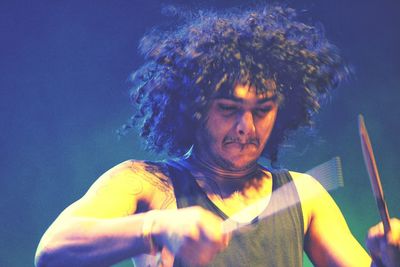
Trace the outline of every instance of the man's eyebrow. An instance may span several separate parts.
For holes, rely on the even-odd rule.
[[[226,96],[221,96],[214,98],[217,100],[230,100],[235,102],[239,102],[242,103],[243,101],[243,99],[242,98],[238,98],[232,95],[228,95]]]
[[[243,98],[239,98],[234,96],[235,95],[230,95],[226,96],[220,96],[214,99],[219,100],[229,100],[240,103],[243,103]],[[277,100],[277,95],[275,95],[271,97],[262,98],[258,100],[257,99],[257,104],[262,104],[268,102],[273,101],[273,102]]]
[[[262,104],[268,102],[276,102],[278,98],[277,95],[272,95],[274,96],[264,98],[257,100],[258,105],[259,104]]]

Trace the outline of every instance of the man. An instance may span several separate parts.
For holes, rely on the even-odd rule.
[[[319,99],[348,75],[348,71],[335,49],[325,38],[320,29],[296,21],[294,10],[276,5],[247,11],[238,10],[223,14],[204,12],[195,15],[177,30],[169,32],[154,31],[143,38],[141,48],[148,62],[134,74],[132,98],[137,108],[132,124],[142,120],[141,135],[146,138],[148,148],[158,152],[165,151],[177,158],[161,162],[126,161],[113,168],[100,177],[82,198],[63,211],[43,236],[38,248],[36,258],[36,266],[108,266],[133,256],[138,266],[191,266],[195,265],[226,266],[301,266],[303,248],[316,266],[370,266],[371,258],[352,236],[340,211],[325,189],[311,177],[300,173],[267,169],[256,162],[263,155],[275,163],[279,146],[291,131],[311,123],[311,116],[319,107]],[[378,226],[370,231],[369,242],[373,257],[390,267],[397,264],[399,220],[393,220],[393,234],[387,240]]]

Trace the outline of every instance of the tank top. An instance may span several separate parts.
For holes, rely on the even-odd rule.
[[[251,223],[233,232],[231,241],[226,249],[217,255],[213,261],[206,266],[243,266],[298,267],[303,265],[303,247],[304,235],[303,216],[298,194],[289,172],[285,170],[277,170],[272,172],[273,185],[271,197],[269,202],[262,214],[269,215],[260,220],[258,215]],[[167,162],[169,173],[173,186],[178,208],[183,208],[191,206],[199,206],[212,212],[225,220],[229,217],[219,209],[208,197],[198,184],[190,172],[175,162]],[[183,262],[181,258],[176,257],[174,261],[174,267],[188,267],[189,265]],[[294,204],[281,210],[283,200]],[[279,194],[276,192],[280,187]]]

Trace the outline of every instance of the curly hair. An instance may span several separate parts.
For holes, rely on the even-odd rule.
[[[210,103],[217,95],[231,94],[235,84],[239,83],[250,84],[256,88],[258,94],[272,93],[281,100],[275,125],[262,155],[274,162],[276,161],[279,147],[291,132],[303,126],[311,126],[312,116],[319,108],[321,98],[349,75],[349,69],[339,55],[337,48],[326,39],[321,26],[307,25],[297,20],[297,12],[293,9],[276,5],[256,7],[252,10],[245,11],[238,9],[224,12],[204,11],[193,14],[174,30],[153,30],[142,37],[139,47],[147,62],[132,74],[132,82],[131,99],[136,110],[126,128],[132,127],[141,121],[140,133],[146,140],[146,148],[156,152],[166,151],[171,156],[183,155],[194,143],[196,130],[205,114]],[[275,82],[275,86],[271,86],[271,80]]]

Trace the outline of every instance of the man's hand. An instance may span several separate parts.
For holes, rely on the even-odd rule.
[[[176,210],[164,210],[159,212],[154,219],[152,234],[158,244],[164,246],[174,254],[179,256],[185,261],[193,265],[203,265],[209,263],[215,256],[219,252],[226,248],[229,242],[230,236],[222,232],[222,220],[212,213],[199,207],[192,207]]]
[[[400,220],[393,217],[390,221],[391,227],[391,231],[385,236],[382,222],[370,228],[366,242],[366,245],[370,252],[375,265],[375,266],[396,267],[400,267]]]

